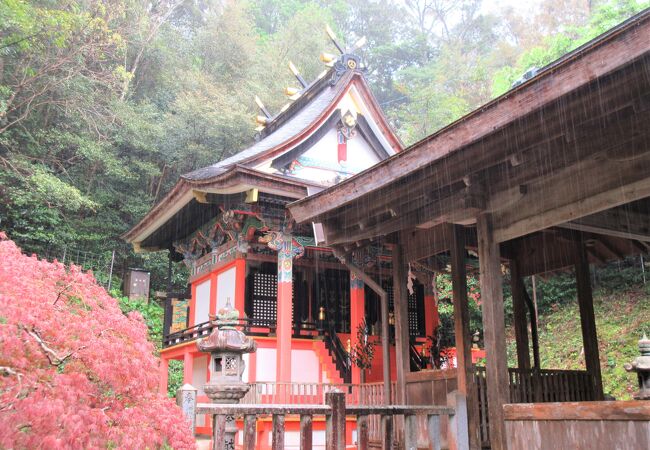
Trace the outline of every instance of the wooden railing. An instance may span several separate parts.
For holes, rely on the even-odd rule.
[[[509,368],[509,389],[510,403],[535,403],[589,401],[594,400],[593,385],[591,377],[588,372],[579,370],[529,369]],[[481,441],[484,446],[489,445],[489,417],[488,413],[486,375],[485,367],[477,366],[475,374],[479,411],[479,429]]]
[[[463,396],[456,392],[452,394],[447,406],[365,405],[346,405],[345,393],[333,391],[325,394],[325,404],[303,405],[290,405],[200,404],[196,405],[196,414],[212,415],[213,449],[225,449],[224,435],[227,416],[244,417],[243,436],[243,448],[247,450],[256,448],[256,419],[261,416],[272,416],[272,449],[284,449],[284,431],[285,416],[300,416],[300,449],[312,449],[312,424],[314,416],[324,416],[326,421],[326,449],[346,449],[346,416],[355,416],[358,432],[357,445],[358,449],[367,449],[370,444],[369,424],[368,419],[372,416],[380,417],[382,428],[381,441],[385,449],[392,448],[395,438],[393,422],[395,417],[402,417],[404,424],[404,449],[417,448],[417,434],[416,417],[424,414],[427,418],[429,443],[433,449],[440,450],[440,416],[449,416],[448,436],[460,450],[468,447],[466,404]]]
[[[288,382],[269,382],[260,381],[249,383],[251,387],[247,394],[241,399],[240,404],[294,404],[298,405],[309,404],[324,404],[326,393],[334,391],[341,391],[345,396],[346,404],[353,405],[378,405],[393,404],[395,399],[395,382],[392,382],[391,397],[389,402],[384,401],[384,383],[346,384],[341,383],[335,384]]]
[[[207,321],[174,333],[169,334],[163,337],[163,348],[164,348],[196,340],[209,335],[216,325],[214,321]],[[239,318],[236,327],[245,333],[249,336],[267,336],[276,332],[276,322],[272,320],[253,318]],[[308,323],[306,322],[292,328],[293,337],[304,338],[314,337],[321,334],[314,323]]]

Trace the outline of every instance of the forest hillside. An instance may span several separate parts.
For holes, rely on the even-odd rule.
[[[540,68],[647,7],[648,0],[544,0],[517,8],[480,0],[334,0],[271,0],[249,1],[211,0],[156,0],[149,2],[122,0],[7,0],[0,2],[0,228],[26,251],[93,269],[98,280],[107,285],[110,272],[118,283],[128,266],[145,266],[152,271],[153,289],[163,288],[166,271],[165,253],[137,255],[119,238],[174,185],[179,175],[233,155],[254,140],[255,95],[259,95],[271,112],[277,112],[287,100],[282,91],[297,83],[286,66],[291,60],[309,81],[324,69],[318,54],[335,51],[324,30],[327,23],[347,46],[366,35],[367,43],[360,51],[368,68],[366,78],[393,127],[407,146],[503,93],[530,68]],[[185,277],[181,271],[175,281],[181,286]]]

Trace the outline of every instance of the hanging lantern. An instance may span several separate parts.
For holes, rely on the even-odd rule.
[[[319,309],[319,313],[318,317],[320,321],[325,321],[326,317],[325,308],[321,306]]]
[[[389,325],[395,326],[395,319],[394,312],[390,310],[388,319]]]

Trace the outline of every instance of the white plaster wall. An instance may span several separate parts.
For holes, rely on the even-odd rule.
[[[230,300],[231,306],[235,307],[236,272],[236,267],[232,267],[217,276],[217,303],[216,307],[218,311],[226,305],[228,297]]]
[[[337,176],[347,178],[379,162],[379,158],[365,140],[359,133],[347,142],[347,160],[339,164],[338,157],[337,129],[331,129],[316,143],[298,159],[305,165],[298,166],[293,175],[300,178],[324,182],[333,182]]]
[[[256,354],[256,381],[265,381],[272,382],[276,381],[276,350],[273,348],[258,348]]]
[[[316,354],[313,350],[292,350],[291,367],[292,367],[291,374],[292,382],[315,383],[319,383],[319,375],[320,369],[319,364],[319,360]]]
[[[195,322],[194,325],[205,322],[209,320],[210,287],[210,280],[207,280],[196,286],[195,318]]]

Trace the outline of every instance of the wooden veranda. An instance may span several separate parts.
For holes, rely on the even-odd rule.
[[[456,386],[467,398],[470,447],[481,446],[477,380],[472,364],[466,279],[467,252],[478,256],[486,354],[486,386],[490,448],[558,448],[598,446],[597,438],[620,429],[611,420],[625,421],[629,426],[623,448],[647,448],[650,423],[650,407],[642,402],[620,406],[597,402],[603,399],[601,373],[588,266],[647,252],[650,244],[650,49],[650,13],[648,9],[541,70],[537,76],[408,149],[334,187],[288,205],[295,221],[321,223],[328,243],[359,277],[364,272],[353,263],[355,252],[374,244],[392,248],[397,349],[397,403],[406,405],[410,399],[406,387],[409,374],[406,301],[408,263],[436,269],[435,255],[448,254],[452,272],[458,369]],[[530,361],[526,299],[523,277],[565,269],[575,270],[587,375],[585,400],[595,400],[587,410],[582,403],[534,403],[544,401],[538,353]],[[502,280],[504,267],[509,267],[512,283],[518,364],[521,373],[531,370],[529,395],[519,400],[511,398],[511,381],[507,365]],[[530,403],[524,408],[504,405],[522,400]],[[579,421],[593,421],[592,429]]]

